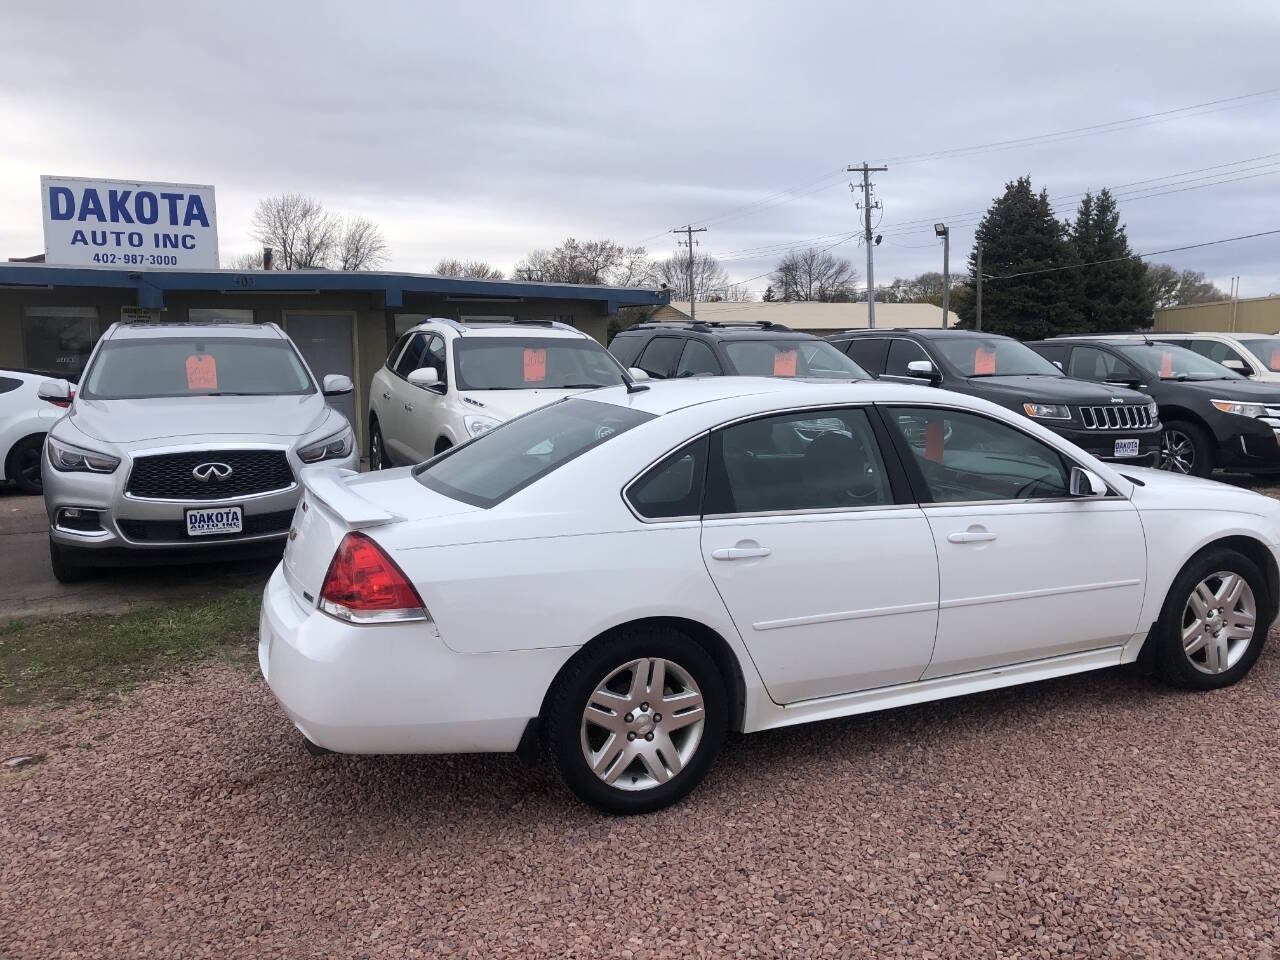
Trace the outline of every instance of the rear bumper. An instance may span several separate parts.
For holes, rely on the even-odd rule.
[[[277,567],[265,589],[260,623],[259,664],[271,690],[290,720],[311,742],[334,752],[364,754],[481,752],[515,752],[529,720],[539,715],[544,694],[561,666],[575,651],[571,648],[480,654],[457,654],[448,649],[431,623],[356,625],[341,622],[305,605],[286,582],[282,567]]]

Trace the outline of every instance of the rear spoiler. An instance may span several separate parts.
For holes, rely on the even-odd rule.
[[[300,475],[307,495],[319,501],[336,514],[352,529],[375,526],[400,521],[405,518],[384,510],[355,493],[346,481],[358,475],[357,471],[330,465],[317,465],[303,468]]]

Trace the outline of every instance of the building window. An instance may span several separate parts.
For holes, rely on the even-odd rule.
[[[28,368],[60,377],[77,379],[82,371],[99,334],[97,309],[90,307],[30,307],[25,309],[22,322],[25,364]]]
[[[246,308],[191,308],[188,312],[188,322],[193,323],[240,323],[251,324],[255,322],[254,310]]]
[[[393,324],[393,337],[398,338],[409,331],[413,327],[439,314],[419,314],[399,313],[394,315]]]

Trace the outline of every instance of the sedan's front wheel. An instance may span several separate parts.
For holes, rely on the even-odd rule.
[[[700,645],[673,629],[654,626],[633,628],[584,652],[559,678],[549,706],[546,733],[549,749],[567,785],[584,801],[611,814],[647,813],[669,805],[686,796],[704,778],[723,742],[727,725],[728,702],[724,681],[713,660]]]
[[[1192,559],[1175,580],[1156,626],[1156,663],[1159,673],[1168,681],[1188,688],[1204,690],[1227,686],[1244,677],[1259,656],[1267,633],[1266,613],[1269,608],[1266,581],[1256,565],[1249,558],[1229,548],[1210,549]]]

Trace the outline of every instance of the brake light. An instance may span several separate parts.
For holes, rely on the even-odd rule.
[[[354,532],[346,535],[339,545],[328,569],[320,592],[318,606],[324,612],[339,619],[354,623],[370,623],[426,620],[430,618],[420,597],[403,572],[387,553],[364,533]]]

